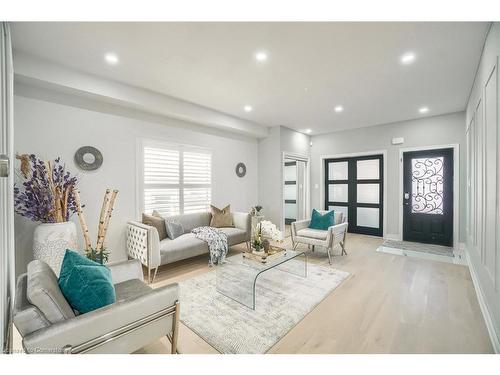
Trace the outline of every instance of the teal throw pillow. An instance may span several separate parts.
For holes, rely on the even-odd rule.
[[[313,209],[309,226],[310,229],[312,229],[327,230],[329,227],[334,225],[334,212],[333,210],[328,212],[323,215],[320,213],[315,209]]]
[[[114,286],[112,280],[110,268],[90,260],[74,251],[66,250],[62,264],[58,284],[64,296],[72,308],[82,314],[92,311],[116,302],[116,298]]]

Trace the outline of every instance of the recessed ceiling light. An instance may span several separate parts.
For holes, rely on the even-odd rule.
[[[259,62],[263,62],[267,60],[268,58],[268,54],[266,52],[262,51],[259,51],[255,53],[255,59]]]
[[[420,108],[419,109],[419,113],[424,114],[429,112],[429,108],[427,107],[422,107]]]
[[[403,54],[400,59],[400,62],[405,65],[408,65],[414,62],[416,58],[416,55],[412,52],[408,52],[404,54]]]
[[[339,105],[338,105],[334,107],[334,111],[338,113],[342,112],[344,110],[343,106]]]
[[[119,63],[119,57],[114,53],[106,53],[104,57],[106,62],[110,65],[115,65]]]
[[[253,109],[253,107],[249,105],[245,105],[244,107],[244,111],[247,112],[251,112]]]
[[[308,128],[308,129],[305,130],[305,133],[309,134],[313,131],[312,130]]]

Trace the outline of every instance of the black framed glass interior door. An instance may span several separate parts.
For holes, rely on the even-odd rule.
[[[324,209],[340,212],[346,215],[349,225],[348,232],[379,236],[383,236],[383,155],[371,155],[367,156],[327,159],[324,160],[325,182],[325,194]]]

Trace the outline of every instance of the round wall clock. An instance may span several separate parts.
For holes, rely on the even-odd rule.
[[[236,165],[236,173],[239,178],[244,177],[246,174],[246,165],[243,163],[241,162]]]
[[[79,168],[83,170],[90,171],[100,168],[103,162],[103,158],[102,154],[99,150],[94,147],[90,146],[83,146],[77,150],[74,157],[75,163]]]

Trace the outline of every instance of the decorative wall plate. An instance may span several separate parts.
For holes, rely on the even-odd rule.
[[[243,163],[241,162],[236,165],[236,173],[239,178],[244,177],[246,174],[246,165]]]
[[[75,163],[80,169],[88,171],[96,170],[101,167],[103,162],[103,158],[102,154],[99,150],[94,147],[90,146],[83,146],[76,151],[74,158]]]

